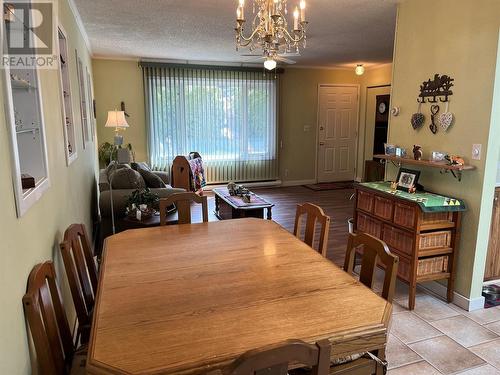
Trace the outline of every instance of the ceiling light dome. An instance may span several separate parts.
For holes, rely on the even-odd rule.
[[[365,69],[363,65],[364,64],[358,64],[355,69],[355,73],[358,75],[363,75],[365,71]]]
[[[271,58],[268,58],[264,63],[264,67],[268,70],[272,70],[276,68],[277,64],[276,61]]]

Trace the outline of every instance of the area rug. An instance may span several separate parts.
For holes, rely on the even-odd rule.
[[[342,182],[340,182],[322,183],[305,185],[303,186],[307,188],[316,191],[332,190],[349,189],[353,188],[353,181],[346,181]]]

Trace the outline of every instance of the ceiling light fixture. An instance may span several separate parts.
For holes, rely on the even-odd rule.
[[[270,70],[276,68],[276,60],[279,60],[280,54],[291,53],[293,49],[295,53],[299,54],[299,46],[306,47],[306,30],[308,23],[306,19],[306,0],[301,0],[298,7],[297,5],[293,12],[293,29],[289,31],[289,27],[287,18],[288,11],[287,0],[253,0],[251,32],[245,36],[245,0],[239,0],[237,9],[236,42],[236,50],[238,51],[240,47],[249,47],[250,51],[260,48],[265,58],[264,66]]]
[[[360,76],[364,74],[365,70],[364,66],[362,65],[364,64],[358,64],[355,69],[355,73]]]
[[[277,62],[271,58],[269,58],[264,61],[264,65],[265,69],[270,70],[272,70],[276,68],[277,64]]]

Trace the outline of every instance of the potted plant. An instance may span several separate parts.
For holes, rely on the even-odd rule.
[[[137,210],[141,211],[140,217],[144,218],[152,216],[159,207],[159,196],[146,187],[146,188],[134,190],[131,195],[127,197],[126,214],[131,217],[138,217]]]

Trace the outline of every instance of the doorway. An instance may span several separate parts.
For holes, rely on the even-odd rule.
[[[382,85],[384,86],[367,87],[366,94],[366,102],[365,125],[364,133],[365,137],[363,153],[364,166],[363,181],[379,181],[384,179],[385,172],[385,168],[378,159],[373,158],[373,154],[384,154],[384,145],[387,141],[388,129],[388,123],[390,107],[390,99],[391,85]]]
[[[318,106],[318,126],[317,165],[317,182],[328,182],[353,181],[355,174],[357,133],[358,125],[358,100],[359,86],[355,85],[320,85],[319,89]]]

